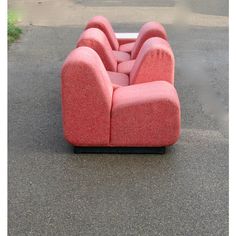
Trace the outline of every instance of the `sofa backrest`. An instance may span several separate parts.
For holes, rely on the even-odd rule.
[[[166,81],[174,85],[174,72],[175,62],[174,55],[169,44],[165,39],[154,37],[147,40],[142,47],[136,59],[130,74],[130,84],[134,84],[155,81]]]
[[[138,36],[131,53],[131,58],[134,59],[136,58],[142,46],[146,40],[152,37],[159,37],[164,39],[167,40],[167,34],[164,28],[160,23],[156,22],[148,22],[143,25],[140,30]]]
[[[117,40],[113,29],[108,19],[103,16],[95,16],[88,22],[85,28],[86,29],[93,28],[97,28],[104,32],[113,50],[118,50],[119,48],[119,44]]]
[[[110,134],[110,116],[112,101],[113,88],[108,75],[101,60],[97,54],[93,49],[86,47],[80,47],[73,50],[66,59],[63,65],[61,74],[62,82],[62,108],[63,120],[64,136],[71,144],[75,145],[88,146],[101,145],[101,146],[109,144]]]
[[[105,68],[110,71],[116,71],[117,69],[117,62],[110,45],[105,34],[100,30],[96,28],[89,28],[82,33],[77,43],[77,47],[84,46],[89,47],[96,51],[99,56],[104,64]]]

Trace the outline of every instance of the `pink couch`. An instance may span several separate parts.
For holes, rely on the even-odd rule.
[[[109,21],[105,17],[101,16],[95,16],[88,22],[83,33],[77,43],[77,47],[80,46],[88,46],[94,49],[98,53],[102,60],[105,65],[106,69],[112,71],[117,71],[122,73],[129,74],[130,73],[134,63],[134,61],[137,57],[144,43],[150,38],[154,37],[158,37],[162,39],[167,41],[167,36],[166,32],[164,28],[160,23],[156,22],[149,22],[144,24],[141,28],[139,32],[132,38],[133,33],[115,33]],[[127,37],[131,35],[131,37]],[[115,37],[118,36],[119,38]]]
[[[112,49],[105,34],[100,30],[96,28],[89,28],[83,32],[77,43],[77,47],[86,46],[91,48],[95,50],[100,57],[106,69],[110,72],[111,78],[114,84],[122,85],[125,83],[126,85],[131,84],[155,81],[158,80],[164,80],[174,84],[174,72],[175,62],[173,53],[168,41],[165,40],[159,37],[152,37],[146,40],[143,44],[135,60],[131,60],[129,53],[114,51]],[[127,79],[127,82],[123,81]]]
[[[121,150],[116,147],[129,148],[128,152],[143,152],[143,148],[149,147],[149,152],[164,152],[163,147],[174,144],[178,140],[180,133],[180,105],[177,93],[173,85],[174,79],[174,67],[165,62],[173,63],[173,54],[166,40],[158,38],[151,38],[144,43],[137,58],[134,63],[133,68],[129,76],[123,73],[117,73],[117,68],[115,63],[111,65],[114,70],[110,72],[105,69],[102,53],[89,47],[94,44],[84,46],[80,46],[72,51],[67,58],[62,69],[62,107],[64,135],[67,141],[76,147],[75,151],[90,152],[94,151],[99,151],[96,147],[105,148],[110,151],[118,152]]]
[[[85,28],[86,29],[93,28],[97,28],[101,30],[106,36],[109,42],[112,49],[116,51],[126,52],[131,53],[131,59],[135,59],[144,42],[149,38],[154,37],[159,37],[164,39],[167,40],[167,36],[166,32],[164,28],[160,23],[156,22],[148,22],[143,25],[135,38],[126,37],[131,34],[122,34],[125,36],[122,38],[117,38],[117,36],[115,36],[120,34],[115,33],[109,21],[103,16],[95,16],[88,22]]]

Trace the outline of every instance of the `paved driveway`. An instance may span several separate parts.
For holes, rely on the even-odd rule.
[[[191,236],[208,235],[220,236],[228,235],[228,128],[227,124],[228,108],[228,29],[224,27],[191,27],[184,29],[166,25],[171,44],[176,58],[176,84],[182,107],[182,135],[178,143],[167,150],[166,155],[74,155],[69,145],[63,140],[61,121],[60,88],[60,68],[66,56],[73,47],[82,29],[81,27],[24,27],[23,37],[9,49],[9,170],[9,235],[141,235],[160,235],[164,236],[181,235]],[[139,23],[129,24],[113,24],[117,31],[136,31],[141,27]]]

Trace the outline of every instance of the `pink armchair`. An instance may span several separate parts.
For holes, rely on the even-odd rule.
[[[152,81],[152,82],[118,86],[112,85],[109,73],[105,68],[102,61],[96,52],[92,49],[88,47],[80,47],[75,49],[70,53],[65,62],[62,69],[62,108],[64,135],[67,141],[75,146],[75,152],[117,152],[160,153],[164,153],[165,147],[173,144],[178,140],[180,132],[180,106],[178,96],[174,87],[170,82],[162,81]]]
[[[174,56],[168,41],[158,37],[154,37],[147,39],[142,46],[136,59],[134,60],[129,60],[130,58],[129,54],[124,52],[120,52],[112,50],[110,45],[105,34],[100,30],[95,28],[91,28],[84,31],[79,39],[77,43],[77,47],[85,46],[89,47],[93,49],[97,52],[101,59],[106,69],[107,70],[114,73],[109,73],[113,79],[115,76],[115,84],[122,85],[123,83],[128,84],[132,84],[155,81],[158,80],[164,80],[174,84],[174,71],[175,63]],[[120,78],[126,78],[124,79],[118,79]],[[129,80],[126,82],[123,80]]]
[[[167,40],[167,36],[166,32],[164,28],[160,23],[156,22],[151,22],[145,23],[137,34],[124,33],[118,34],[120,33],[115,33],[108,19],[103,16],[95,16],[88,22],[85,28],[86,29],[93,28],[97,28],[104,32],[109,42],[112,49],[118,51],[126,52],[131,53],[131,59],[135,59],[144,42],[149,38],[154,37],[159,37],[164,39]],[[131,36],[134,35],[134,37],[127,37],[131,35]]]

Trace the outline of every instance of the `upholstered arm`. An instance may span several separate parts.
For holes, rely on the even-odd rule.
[[[154,146],[158,147],[172,145],[178,140],[180,132],[180,105],[177,93],[173,85],[164,81],[157,81],[148,83],[121,87],[115,90],[113,94],[113,100],[111,122],[111,145],[116,146]]]
[[[139,53],[131,70],[130,75],[130,84],[144,83],[154,81],[159,81],[163,80],[168,82],[174,85],[174,76],[175,62],[174,55],[168,41],[161,38],[155,37],[147,40],[142,47]]]

